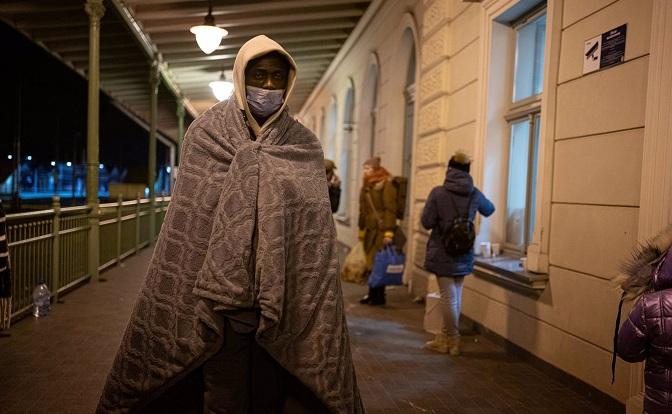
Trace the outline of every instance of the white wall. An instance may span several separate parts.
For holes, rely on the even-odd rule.
[[[619,294],[611,281],[637,241],[644,121],[652,2],[647,0],[596,1],[592,0],[566,0],[549,2],[544,99],[542,103],[542,150],[546,156],[541,167],[535,238],[539,254],[547,256],[547,265],[539,267],[549,273],[549,285],[539,299],[523,296],[475,277],[469,278],[465,286],[463,313],[550,363],[622,401],[628,397],[630,376],[626,364],[618,363],[616,384],[610,385],[610,369],[614,318]],[[584,41],[624,23],[628,24],[626,63],[588,75],[582,75]],[[483,134],[480,152],[483,159],[498,158],[497,129],[479,120],[478,128]],[[486,191],[502,197],[501,181],[492,173],[500,167],[488,163],[483,166],[480,180]],[[501,73],[499,62],[490,61],[491,68],[480,68],[491,79]],[[495,216],[488,237],[496,239],[502,216]],[[494,103],[480,99],[484,121]],[[509,5],[516,1],[500,1]],[[487,24],[485,14],[481,26]]]
[[[422,9],[421,2],[413,0],[391,1],[373,2],[370,8],[380,5],[372,19],[356,40],[356,45],[347,52],[322,82],[300,111],[299,117],[303,119],[319,118],[322,109],[328,110],[332,96],[336,97],[338,105],[337,137],[335,142],[340,143],[344,134],[343,126],[345,99],[348,88],[354,84],[354,129],[351,134],[351,164],[347,190],[349,194],[348,220],[336,219],[339,241],[347,245],[353,245],[357,238],[358,197],[361,186],[361,164],[373,154],[381,157],[383,165],[394,175],[401,175],[403,166],[404,94],[408,62],[413,44],[417,15]],[[372,66],[377,68],[376,93],[377,107],[375,141],[370,141],[371,127],[368,108],[373,97],[370,92],[374,87],[370,70]],[[340,157],[340,144],[336,144],[335,159],[337,165]],[[325,150],[329,144],[324,142]]]
[[[639,216],[652,13],[653,0],[550,0],[548,8],[540,157],[534,236],[527,259],[534,270],[549,273],[549,284],[540,297],[526,296],[473,276],[466,280],[463,305],[464,314],[544,360],[623,402],[629,395],[630,369],[620,361],[617,366],[617,382],[610,386],[610,368],[614,319],[619,293],[610,281],[638,239]],[[378,108],[374,152],[393,173],[400,173],[403,142],[403,83],[406,75],[399,54],[410,15],[417,25],[418,72],[415,139],[411,193],[413,230],[409,238],[410,281],[414,294],[426,293],[430,274],[422,270],[428,233],[419,227],[419,217],[427,194],[442,182],[449,157],[457,148],[469,151],[474,157],[472,171],[476,184],[497,203],[498,210],[494,217],[480,221],[481,237],[499,241],[503,237],[506,185],[504,158],[508,150],[508,125],[495,117],[508,102],[491,98],[510,94],[505,83],[511,58],[492,20],[520,0],[487,0],[477,3],[454,0],[384,1],[355,43],[300,112],[303,119],[317,118],[335,94],[339,103],[339,135],[342,131],[342,108],[351,77],[355,87],[355,128],[350,210],[351,224],[338,223],[339,239],[350,246],[356,239],[356,222],[362,158],[369,155],[367,112],[361,109],[370,65],[378,65]],[[594,73],[582,75],[584,41],[624,23],[628,24],[625,63]]]

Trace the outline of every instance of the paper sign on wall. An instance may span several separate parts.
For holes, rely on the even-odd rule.
[[[584,74],[622,63],[624,59],[626,43],[627,23],[616,28],[585,41],[584,46],[584,55],[583,74]]]

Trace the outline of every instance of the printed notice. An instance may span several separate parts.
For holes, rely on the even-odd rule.
[[[583,73],[585,74],[622,63],[624,59],[626,43],[627,27],[627,23],[616,28],[590,39],[585,41],[584,46],[584,56]]]
[[[595,71],[600,70],[601,42],[602,36],[600,35],[586,41],[584,49],[584,61],[583,72],[584,74]]]

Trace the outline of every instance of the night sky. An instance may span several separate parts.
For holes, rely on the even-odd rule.
[[[4,181],[14,168],[13,161],[8,160],[7,155],[15,155],[15,143],[20,136],[21,158],[31,155],[35,165],[48,165],[50,161],[81,163],[85,162],[86,146],[87,100],[87,80],[12,28],[0,21],[0,38],[2,42],[2,61],[0,65],[0,80],[2,84],[3,98],[0,102],[0,155],[0,182]],[[101,92],[100,103],[100,162],[108,166],[126,167],[129,171],[128,182],[146,182],[147,171],[148,132],[111,104],[108,96]],[[157,167],[167,162],[169,154],[166,147],[158,141]]]

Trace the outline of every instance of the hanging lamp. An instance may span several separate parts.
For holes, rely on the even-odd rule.
[[[208,83],[218,101],[222,101],[228,99],[232,95],[234,88],[234,84],[230,81],[226,80],[226,77],[224,71],[222,71],[219,80]]]
[[[191,27],[190,32],[194,34],[198,45],[204,53],[209,54],[213,52],[218,48],[223,37],[227,35],[228,31],[215,25],[214,17],[212,14],[212,1],[209,0],[208,5],[209,6],[208,13],[204,20],[204,24]]]

